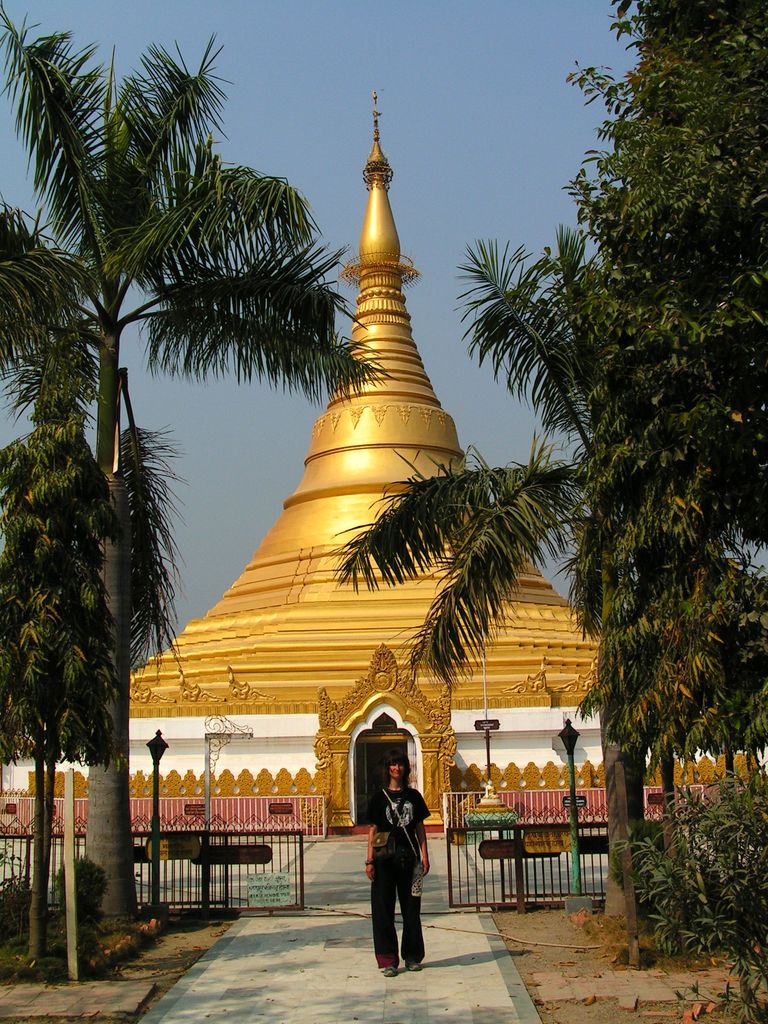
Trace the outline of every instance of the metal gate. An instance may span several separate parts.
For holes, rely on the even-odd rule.
[[[479,908],[483,907],[515,909],[523,913],[527,906],[561,906],[569,893],[570,868],[569,829],[565,824],[555,823],[546,825],[523,824],[503,830],[491,828],[450,828],[446,829],[449,905],[453,908]],[[603,901],[608,873],[608,853],[607,826],[600,824],[579,826],[579,851],[583,894],[599,901]]]

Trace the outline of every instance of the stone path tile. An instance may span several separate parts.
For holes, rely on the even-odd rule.
[[[46,986],[34,984],[24,984],[0,987],[0,1018],[19,1017],[57,1017],[92,1016],[98,1013],[136,1014],[150,996],[155,987],[154,983],[142,981],[105,981],[101,982],[86,982],[79,984]]]

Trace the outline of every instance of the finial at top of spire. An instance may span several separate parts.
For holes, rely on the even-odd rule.
[[[375,89],[372,93],[373,104],[373,108],[372,112],[373,116],[373,138],[375,142],[379,142],[379,119],[380,113],[377,109],[377,103],[378,97],[377,92]]]
[[[375,184],[380,185],[387,189],[392,178],[393,172],[380,146],[379,120],[380,112],[377,108],[378,95],[376,90],[372,91],[373,106],[373,144],[362,175],[369,189]]]

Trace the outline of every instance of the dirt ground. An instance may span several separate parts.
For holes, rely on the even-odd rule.
[[[626,965],[626,935],[620,923],[597,915],[581,920],[570,920],[563,910],[539,910],[520,915],[513,912],[494,913],[494,921],[536,1006],[543,1024],[627,1024],[631,1021],[646,1024],[678,1022],[682,1024],[732,1024],[736,1019],[732,1004],[701,997],[698,987],[710,973],[727,975],[726,964],[716,960],[699,963],[683,962],[654,957],[641,935],[642,972],[631,971]],[[623,1008],[619,999],[592,992],[576,1000],[542,999],[541,975],[554,974],[593,984],[596,992],[622,984],[618,976],[627,972],[641,978],[652,976],[671,981],[679,997],[673,1001],[655,1002],[643,999],[643,981],[639,982],[640,996],[635,1009]]]
[[[155,987],[151,997],[142,1007],[142,1014],[148,1011],[176,982],[231,926],[231,921],[206,922],[184,918],[171,921],[167,930],[158,937],[155,944],[143,951],[137,959],[125,964],[119,972],[120,977],[131,980],[145,980],[153,982]]]

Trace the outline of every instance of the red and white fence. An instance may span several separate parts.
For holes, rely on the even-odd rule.
[[[324,837],[327,831],[325,797],[316,795],[291,795],[283,796],[212,797],[209,829],[216,831],[239,832],[266,830],[276,832],[301,831],[305,836]],[[180,798],[159,798],[161,830],[200,830],[206,825],[203,801]],[[0,794],[0,834],[23,834],[33,831],[34,799],[29,795]],[[131,822],[133,831],[149,830],[151,826],[152,798],[131,798]],[[83,832],[87,824],[88,798],[77,798],[75,802],[76,829]],[[63,798],[54,801],[54,833],[63,829]]]

